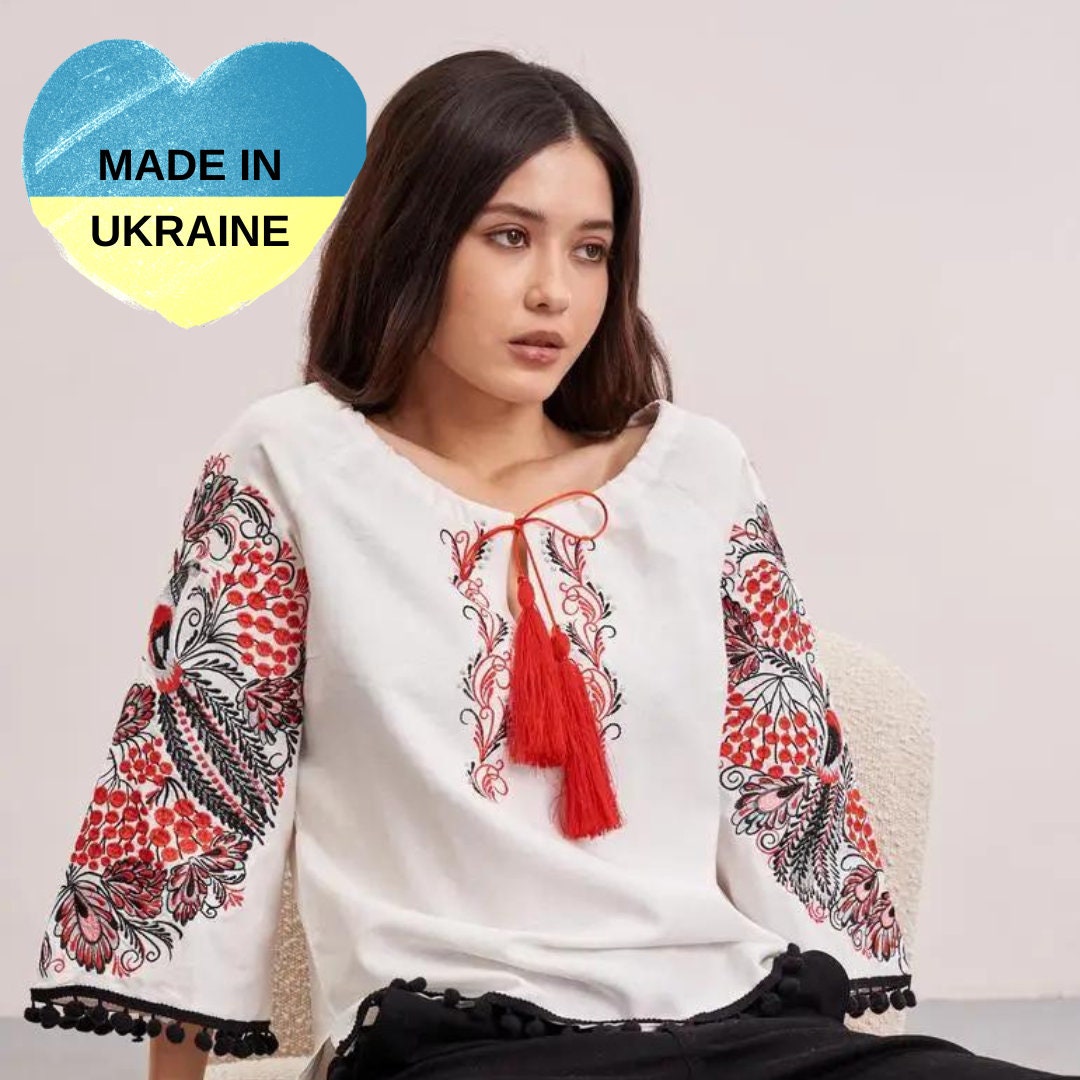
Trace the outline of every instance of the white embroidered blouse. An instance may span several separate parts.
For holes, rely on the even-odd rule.
[[[550,504],[522,528],[593,707],[624,823],[592,839],[567,839],[555,822],[562,769],[519,765],[507,756],[507,694],[515,622],[507,598],[513,531],[481,536],[515,516],[459,495],[392,448],[363,416],[315,382],[257,399],[213,442],[185,513],[162,591],[149,608],[149,628],[46,925],[27,1018],[51,1026],[178,1038],[180,1020],[201,1025],[199,1045],[244,1057],[277,1049],[269,1023],[272,960],[283,870],[290,859],[310,952],[316,1045],[348,1036],[359,1001],[394,978],[426,977],[428,987],[502,991],[572,1018],[682,1017],[739,999],[760,983],[789,942],[831,953],[852,977],[849,1013],[914,1004],[904,942],[826,678],[814,660],[812,627],[783,555],[758,477],[739,439],[724,423],[659,398],[632,418],[655,421],[634,458],[596,493]]]

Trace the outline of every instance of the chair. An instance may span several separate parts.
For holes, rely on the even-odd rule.
[[[818,631],[816,643],[817,665],[830,686],[831,699],[853,753],[858,786],[873,821],[915,976],[913,988],[919,994],[914,944],[928,826],[934,748],[926,699],[898,667],[876,652],[835,634]],[[207,1080],[295,1080],[313,1048],[306,945],[294,903],[291,873],[286,872],[280,918],[273,988],[272,1026],[280,1041],[279,1052],[267,1059],[240,1061],[226,1057],[208,1067]],[[851,1028],[876,1034],[896,1034],[905,1030],[906,1012],[891,1009],[881,1014],[867,1013],[847,1020]]]

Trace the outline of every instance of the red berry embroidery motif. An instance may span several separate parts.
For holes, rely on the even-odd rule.
[[[268,498],[253,485],[243,486],[226,471],[227,455],[213,455],[205,461],[200,480],[184,518],[181,543],[173,554],[170,574],[151,616],[141,678],[130,687],[115,728],[107,758],[79,832],[41,949],[40,972],[63,972],[69,959],[85,970],[124,978],[168,954],[193,919],[214,917],[243,903],[246,863],[255,844],[264,844],[273,826],[300,740],[308,581],[296,552],[277,530]]]
[[[728,671],[728,690],[720,760],[720,781],[725,790],[736,794],[731,820],[737,834],[753,837],[778,881],[797,896],[814,919],[844,930],[861,954],[884,961],[903,951],[903,938],[889,891],[884,886],[884,868],[866,811],[853,778],[853,765],[838,717],[830,706],[828,684],[814,662],[814,632],[805,615],[805,606],[790,575],[765,502],[758,502],[753,515],[734,524],[723,570],[721,588]]]

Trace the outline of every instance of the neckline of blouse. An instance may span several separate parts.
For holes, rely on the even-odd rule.
[[[429,500],[457,506],[474,514],[509,524],[513,523],[517,515],[511,511],[472,499],[431,475],[410,458],[396,449],[377,432],[364,413],[338,398],[319,382],[311,385],[348,413],[348,420],[353,422],[364,441],[378,451],[384,460],[397,471],[402,480]],[[663,397],[654,399],[634,412],[628,420],[628,425],[635,424],[652,411],[656,413],[651,427],[635,453],[617,473],[590,493],[607,503],[610,498],[620,496],[625,489],[641,484],[656,475],[662,458],[672,442],[683,411],[672,402]],[[579,495],[559,505],[576,505],[583,500],[595,504],[595,500]]]

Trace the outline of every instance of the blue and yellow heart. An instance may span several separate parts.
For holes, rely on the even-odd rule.
[[[61,63],[37,96],[25,127],[22,162],[25,185],[36,217],[54,237],[67,261],[113,296],[152,310],[181,327],[199,326],[234,311],[282,282],[304,262],[332,221],[365,159],[366,103],[358,84],[338,61],[305,42],[265,42],[248,46],[210,65],[194,83],[156,49],[138,40],[110,39],[83,48]]]

